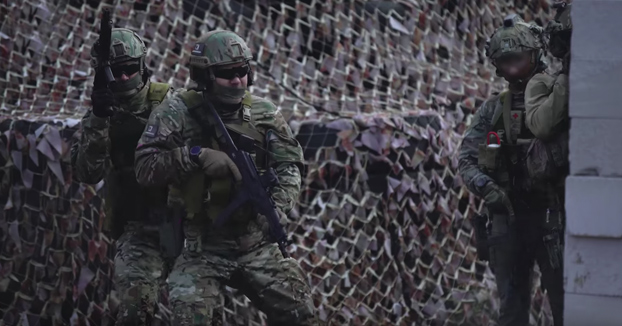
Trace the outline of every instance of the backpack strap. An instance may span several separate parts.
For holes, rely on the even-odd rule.
[[[251,112],[252,104],[252,96],[250,92],[246,91],[245,96],[242,101],[242,126],[246,129],[250,129],[249,124],[251,121],[252,116]]]
[[[153,105],[157,105],[161,103],[165,98],[170,88],[171,88],[169,84],[165,83],[152,82],[150,85],[147,96],[147,100],[153,104]]]
[[[491,121],[491,127],[494,129],[499,121],[500,118],[502,117],[503,109],[499,110],[496,110],[493,115],[493,117]],[[496,94],[500,100],[501,104],[502,106],[504,102],[505,95],[508,91],[506,90],[499,94]]]

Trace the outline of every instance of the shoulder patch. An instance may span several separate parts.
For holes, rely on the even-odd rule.
[[[145,130],[144,135],[151,138],[155,137],[157,135],[159,127],[157,124],[148,124]]]

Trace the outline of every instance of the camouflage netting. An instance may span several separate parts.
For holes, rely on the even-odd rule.
[[[506,13],[516,11],[543,25],[549,17],[546,1],[313,1],[279,1],[269,7],[262,1],[138,0],[114,2],[115,26],[135,29],[148,41],[148,65],[155,73],[154,80],[170,82],[177,87],[188,86],[188,52],[201,32],[219,27],[233,29],[245,37],[257,57],[254,94],[268,97],[284,111],[305,150],[307,164],[305,185],[290,225],[297,243],[291,249],[308,273],[321,318],[334,325],[487,325],[498,307],[493,277],[486,263],[476,261],[470,217],[481,208],[480,201],[468,193],[457,175],[457,148],[470,115],[483,100],[503,85],[482,52],[485,40]],[[101,185],[85,185],[72,182],[68,158],[71,137],[89,104],[93,71],[89,65],[89,50],[96,39],[101,9],[112,1],[23,0],[1,2],[0,59],[0,108],[4,111],[0,127],[0,197],[4,206],[0,220],[0,325],[37,325],[38,320],[53,320],[58,325],[99,325],[111,307],[110,284],[113,244],[99,232],[102,221]],[[248,300],[231,290],[224,301],[228,323],[262,325],[263,315],[250,306]],[[551,325],[547,302],[540,289],[534,289],[533,323]]]

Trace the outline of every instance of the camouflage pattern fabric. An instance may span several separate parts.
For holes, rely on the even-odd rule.
[[[497,29],[491,37],[488,44],[487,55],[494,60],[508,53],[518,53],[533,50],[541,50],[543,46],[543,41],[541,37],[543,31],[542,27],[532,23],[527,23],[518,15],[514,14],[506,17],[506,20],[512,20],[512,25],[506,27]]]
[[[110,63],[112,65],[134,59],[143,59],[147,52],[147,49],[144,42],[136,32],[126,28],[113,28],[111,32]],[[91,65],[95,68],[99,66],[98,57],[98,49],[96,46],[91,49]]]
[[[465,133],[459,155],[459,171],[464,183],[471,192],[481,197],[483,196],[481,187],[476,186],[478,183],[483,185],[487,182],[493,182],[494,180],[480,169],[478,165],[478,145],[486,142],[486,137],[488,132],[493,129],[493,118],[496,112],[498,116],[502,110],[501,95],[495,95],[483,103],[481,107],[476,111],[466,132]]]
[[[246,296],[261,310],[268,316],[269,325],[317,325],[314,316],[314,308],[305,276],[297,262],[292,258],[284,259],[276,244],[263,244],[248,250],[240,250],[235,241],[222,241],[218,243],[202,245],[202,253],[187,250],[179,257],[168,280],[172,308],[176,318],[175,325],[222,325],[222,316],[218,312],[221,307],[221,290],[225,285],[237,289]]]
[[[528,83],[525,92],[526,125],[537,138],[544,139],[548,139],[557,134],[565,127],[567,127],[568,117],[568,92],[569,86],[568,75],[564,74],[560,74],[556,76],[541,73],[535,75]]]
[[[172,263],[161,255],[160,248],[158,227],[139,222],[131,222],[121,237],[116,241],[117,249],[114,261],[115,266],[114,283],[117,290],[117,294],[121,300],[121,305],[117,318],[116,325],[152,325],[154,321],[157,303],[163,303],[166,307],[166,296],[161,292],[166,291],[165,280]]]
[[[213,217],[205,206],[203,214],[186,221],[185,226],[186,245],[183,254],[177,260],[169,278],[170,301],[176,324],[182,325],[210,325],[214,315],[213,310],[222,306],[217,302],[220,286],[227,285],[240,289],[262,310],[269,316],[271,325],[315,325],[314,307],[310,295],[310,290],[298,263],[292,259],[284,259],[275,244],[268,244],[260,222],[249,210],[239,209],[221,229],[215,229],[210,225]],[[211,147],[211,140],[204,137],[199,123],[192,118],[184,101],[178,96],[162,104],[151,114],[148,125],[137,147],[135,165],[138,182],[145,185],[170,184],[180,187],[200,168],[189,158],[189,147],[194,146]],[[279,135],[266,146],[273,160],[280,184],[273,191],[277,209],[288,214],[300,192],[301,178],[298,166],[302,159],[302,149],[295,139],[288,125],[272,103],[253,95],[251,103],[251,120],[249,125],[265,135],[268,130],[274,130]],[[239,114],[222,118],[226,124],[238,120]],[[208,196],[227,201],[220,192],[214,191]],[[174,202],[179,199],[169,192],[169,201]]]
[[[120,302],[115,325],[143,325],[153,317],[159,293],[167,274],[164,268],[165,258],[161,256],[158,229],[149,232],[143,225],[155,222],[149,212],[164,208],[150,206],[165,201],[166,188],[148,189],[139,186],[136,182],[133,170],[134,151],[135,145],[146,124],[148,115],[156,102],[148,99],[149,90],[152,84],[148,82],[142,90],[132,97],[122,106],[129,111],[117,109],[117,113],[111,118],[98,118],[89,110],[81,121],[82,131],[75,134],[78,139],[72,145],[72,165],[77,179],[81,182],[92,184],[105,180],[106,190],[106,216],[104,230],[111,234],[114,238],[118,237],[114,276],[115,285]],[[133,114],[128,112],[142,112],[142,114]],[[171,95],[170,90],[163,98]],[[126,225],[127,220],[134,222]]]

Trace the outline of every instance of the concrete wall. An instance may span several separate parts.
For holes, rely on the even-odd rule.
[[[622,325],[622,19],[622,0],[574,0],[572,16],[573,22],[572,58],[570,80],[570,113],[571,117],[570,158],[571,175],[567,181],[566,207],[567,217],[565,260],[566,293],[565,300],[565,326],[613,326]]]

